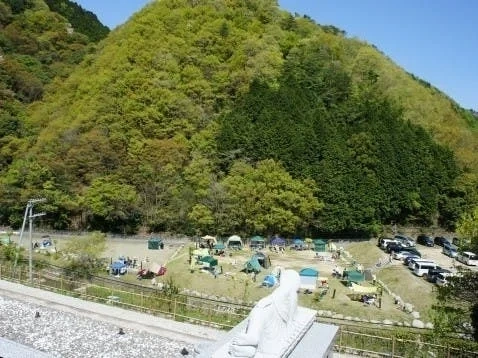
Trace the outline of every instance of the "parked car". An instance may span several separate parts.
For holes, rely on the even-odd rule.
[[[425,262],[418,260],[415,263],[413,270],[413,273],[417,276],[421,277],[428,274],[429,270],[439,268],[438,264],[434,262]]]
[[[402,244],[397,242],[390,242],[386,247],[386,251],[389,253],[396,252],[400,252],[404,248]]]
[[[426,276],[427,281],[432,283],[436,283],[436,280],[439,274],[442,273],[451,273],[451,271],[440,267],[438,267],[434,269],[429,269],[428,273]]]
[[[444,244],[443,247],[442,252],[443,254],[452,258],[454,258],[458,255],[457,248],[456,246],[449,244]]]
[[[467,265],[472,266],[478,266],[478,256],[475,254],[471,252],[463,252],[459,254],[456,257],[457,260]]]
[[[440,236],[438,236],[434,238],[434,242],[436,245],[443,246],[445,243],[450,244],[451,244],[448,239],[445,239],[447,238]]]
[[[416,241],[417,243],[425,246],[432,247],[434,246],[434,241],[430,236],[423,234],[417,236],[417,240]]]
[[[392,256],[394,260],[395,259],[398,260],[403,261],[408,257],[412,256],[413,257],[417,258],[421,257],[419,256],[414,253],[407,251],[403,250],[399,252],[394,252]]]
[[[453,273],[449,272],[450,273],[444,272],[443,273],[439,273],[436,277],[435,283],[439,286],[444,286],[448,284],[448,282],[447,278],[453,276]]]
[[[408,267],[410,270],[414,270],[415,268],[415,264],[418,263],[425,263],[434,264],[434,261],[429,260],[425,259],[417,258],[411,258],[413,259],[409,260]]]
[[[416,246],[416,244],[414,240],[407,236],[398,234],[394,236],[394,240],[396,240],[406,247],[412,247]]]
[[[391,238],[381,238],[379,241],[379,247],[385,250],[386,250],[388,244],[392,243],[396,243],[399,242]]]

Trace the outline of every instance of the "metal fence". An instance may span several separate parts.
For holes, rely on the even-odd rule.
[[[167,290],[163,291],[134,284],[121,282],[101,277],[93,277],[88,280],[77,280],[69,278],[56,268],[49,267],[33,270],[33,284],[29,280],[28,267],[20,266],[14,269],[12,265],[0,263],[0,279],[7,280],[66,295],[143,312],[164,317],[178,321],[200,324],[222,329],[229,329],[235,326],[249,314],[251,307],[233,303],[213,300],[201,297],[177,294]],[[425,342],[420,334],[416,334],[416,340],[403,339],[392,336],[388,337],[364,333],[365,329],[359,326],[339,325],[340,329],[334,345],[335,352],[366,357],[417,357],[452,358],[478,357],[478,352],[456,347]]]

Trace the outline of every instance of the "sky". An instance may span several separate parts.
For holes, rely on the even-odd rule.
[[[401,67],[435,86],[455,100],[464,108],[478,110],[478,1],[474,0],[279,0],[280,8],[302,15],[307,15],[321,25],[333,25],[345,31],[348,37],[357,38],[374,45]],[[123,23],[134,13],[153,0],[73,0],[84,8],[96,14],[101,22],[112,29]]]

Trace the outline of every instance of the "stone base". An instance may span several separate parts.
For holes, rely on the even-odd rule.
[[[277,358],[283,358],[288,357],[292,358],[313,357],[328,357],[332,351],[334,339],[339,327],[315,323],[316,311],[298,306],[297,316],[295,322],[296,328],[289,338],[284,343],[284,347],[281,353]],[[198,358],[226,358],[230,357],[228,352],[231,341],[238,334],[245,331],[247,324],[247,319],[240,323],[225,335],[220,341],[210,344],[197,346]]]

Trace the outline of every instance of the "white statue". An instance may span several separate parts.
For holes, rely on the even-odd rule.
[[[285,345],[287,345],[288,338],[295,330],[294,320],[297,310],[297,303],[298,299],[297,295],[300,285],[300,278],[298,272],[291,270],[282,270],[281,274],[280,285],[273,293],[258,302],[249,315],[246,331],[233,338],[229,348],[229,354],[231,357],[256,358],[275,358],[280,357]]]

